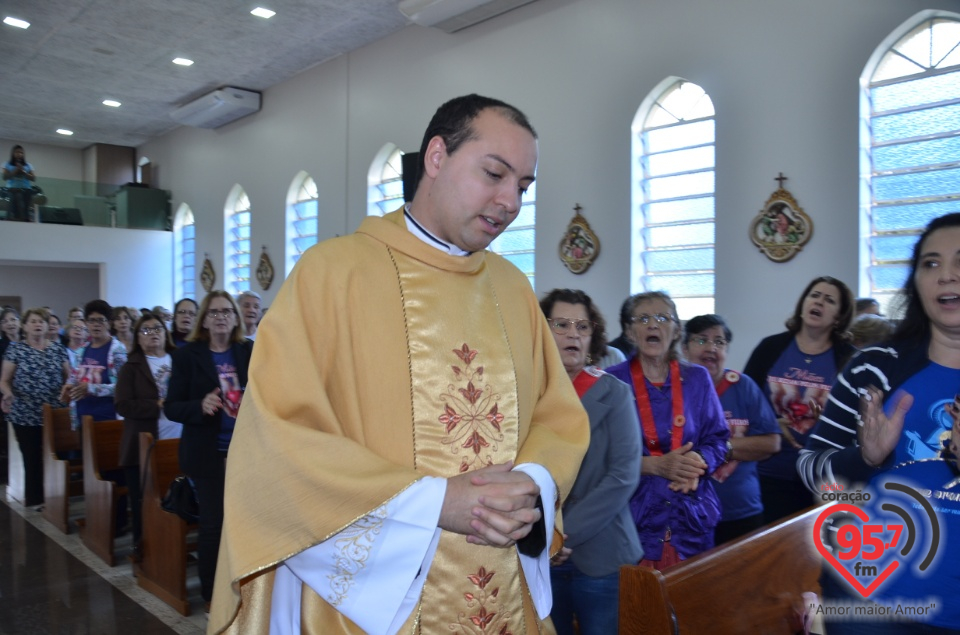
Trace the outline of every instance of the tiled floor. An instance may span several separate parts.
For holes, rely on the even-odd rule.
[[[42,635],[46,634],[93,635],[154,635],[176,633],[183,635],[199,635],[205,631],[206,623],[195,573],[188,582],[192,614],[186,618],[138,586],[126,557],[130,547],[130,538],[118,541],[117,554],[122,562],[112,569],[86,549],[75,532],[65,535],[48,523],[39,512],[24,508],[4,495],[0,500],[0,635]]]

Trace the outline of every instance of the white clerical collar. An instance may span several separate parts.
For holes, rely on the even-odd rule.
[[[438,238],[423,227],[409,212],[410,203],[404,204],[404,215],[407,227],[409,231],[426,243],[446,253],[456,256],[467,256],[472,253],[463,250],[457,246],[446,242]]]

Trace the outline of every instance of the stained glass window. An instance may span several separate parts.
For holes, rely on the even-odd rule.
[[[319,196],[317,186],[313,178],[303,172],[295,179],[295,191],[292,203],[287,205],[286,250],[286,273],[288,274],[304,252],[310,247],[316,244],[318,239]]]
[[[248,197],[244,190],[237,185],[231,198],[232,203],[228,204],[226,216],[225,249],[225,288],[234,294],[250,289],[251,237],[251,205]]]
[[[386,213],[396,210],[403,205],[402,160],[403,152],[393,144],[386,144],[375,159],[368,174],[368,215],[375,215],[382,216]]]
[[[715,111],[710,97],[697,85],[680,78],[662,84],[637,112],[632,131],[633,160],[632,181],[633,236],[632,240],[631,293],[660,290],[670,294],[682,319],[714,311],[715,264]]]
[[[534,181],[522,198],[522,205],[514,222],[499,236],[490,244],[490,250],[502,255],[520,269],[535,288],[535,258],[536,184]]]
[[[862,179],[861,196],[861,235],[865,237],[861,250],[860,294],[877,298],[885,312],[890,310],[892,301],[908,274],[912,249],[923,227],[932,219],[951,212],[960,212],[960,21],[946,17],[926,17],[887,50],[878,52],[879,60],[865,75],[861,112]]]
[[[182,203],[176,215],[174,225],[174,273],[175,299],[186,297],[195,299],[196,264],[195,259],[195,221],[193,213],[188,205]]]

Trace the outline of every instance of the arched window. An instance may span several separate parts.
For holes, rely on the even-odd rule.
[[[174,218],[174,288],[175,299],[186,297],[195,299],[196,268],[195,263],[195,221],[192,209],[184,202],[178,209]]]
[[[368,176],[368,215],[375,215],[382,216],[386,213],[396,210],[403,204],[402,157],[404,153],[395,145],[387,142],[372,161]]]
[[[248,197],[242,187],[236,184],[228,197],[225,209],[225,270],[224,289],[234,294],[250,289],[251,233],[251,205]]]
[[[535,289],[535,255],[536,183],[534,182],[523,196],[522,205],[514,222],[498,237],[490,244],[490,250],[503,256],[510,261],[525,274],[531,284]]]
[[[637,111],[632,127],[632,230],[631,293],[655,290],[665,291],[673,298],[682,319],[714,311],[715,265],[715,113],[711,99],[700,86],[673,76],[665,80],[649,95]]]
[[[316,244],[318,239],[318,214],[319,204],[317,187],[314,179],[305,172],[300,172],[294,179],[288,192],[287,209],[285,273],[288,275],[305,250]]]
[[[913,17],[878,47],[861,77],[861,173],[860,230],[861,240],[860,295],[878,298],[886,313],[896,292],[905,282],[912,250],[918,235],[929,221],[950,212],[960,212],[960,15],[926,11]]]

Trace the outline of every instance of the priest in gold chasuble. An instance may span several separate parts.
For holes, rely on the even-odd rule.
[[[404,210],[365,220],[355,234],[327,241],[307,251],[283,285],[260,326],[247,389],[228,456],[224,527],[208,632],[272,634],[403,633],[527,634],[552,633],[549,556],[560,530],[556,511],[572,486],[589,440],[589,425],[526,276],[486,247],[517,217],[523,192],[533,180],[537,156],[535,133],[523,114],[502,102],[470,94],[442,105],[431,121],[421,147],[421,177],[415,197]]]

